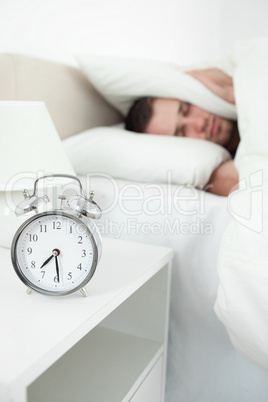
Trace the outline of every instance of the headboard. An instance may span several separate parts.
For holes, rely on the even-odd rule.
[[[63,139],[93,127],[110,125],[118,123],[122,121],[122,117],[112,106],[108,104],[81,73],[78,68],[34,57],[21,54],[12,54],[4,53],[0,55],[0,100],[22,100],[41,101],[45,102],[59,135]]]

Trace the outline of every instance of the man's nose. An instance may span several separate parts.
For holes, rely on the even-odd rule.
[[[207,123],[205,118],[201,117],[185,117],[185,119],[184,124],[187,129],[188,127],[189,132],[191,132],[199,135],[201,134],[205,134],[205,130]]]

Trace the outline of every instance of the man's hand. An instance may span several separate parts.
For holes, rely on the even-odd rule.
[[[202,83],[210,90],[217,95],[228,102],[235,104],[233,82],[232,78],[226,74],[222,70],[215,68],[208,69],[200,70],[196,70],[185,72],[198,80]]]
[[[239,176],[234,164],[233,160],[229,160],[229,161],[222,163],[212,174],[208,183],[206,187],[207,191],[214,194],[222,196],[228,196],[231,192],[236,190],[238,187]]]

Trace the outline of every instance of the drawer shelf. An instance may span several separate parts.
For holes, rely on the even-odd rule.
[[[132,394],[132,389],[137,389],[140,385],[142,381],[150,371],[163,353],[163,345],[158,342],[100,327],[96,327],[42,375],[28,387],[28,402],[48,402],[46,401],[55,402],[61,401],[70,402],[77,401],[81,402],[85,401],[104,402],[102,401],[116,402],[124,400],[128,393]]]

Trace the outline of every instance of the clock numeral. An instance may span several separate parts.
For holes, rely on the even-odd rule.
[[[57,222],[53,221],[53,229],[61,229],[62,228],[61,223],[62,222]]]
[[[57,283],[59,283],[59,279],[58,276],[55,276],[54,278],[54,282]]]
[[[80,263],[77,267],[77,269],[82,270],[82,264]]]
[[[72,272],[69,272],[68,274],[68,278],[66,279],[71,280],[72,278]]]
[[[30,247],[27,248],[28,255],[30,255],[32,252],[32,248]]]
[[[42,280],[44,277],[46,272],[45,271],[41,271],[42,276]]]
[[[29,240],[30,242],[34,241],[32,242],[37,242],[38,240],[38,235],[36,234],[32,234],[34,235],[30,234],[29,236]]]
[[[31,261],[31,267],[32,269],[36,268],[36,262],[35,261]]]
[[[83,242],[82,241],[83,237],[82,236],[78,236],[78,240],[79,238],[78,243],[78,244],[82,244]]]
[[[47,232],[47,225],[40,225],[40,232]]]
[[[82,252],[82,257],[86,257],[86,250],[83,249]]]

